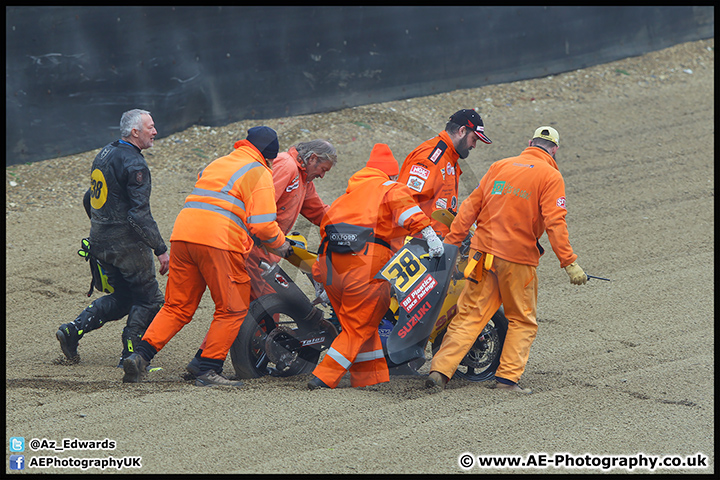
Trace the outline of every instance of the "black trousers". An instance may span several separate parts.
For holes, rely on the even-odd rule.
[[[146,244],[135,240],[126,241],[116,238],[110,242],[99,241],[91,238],[91,251],[100,262],[107,275],[109,284],[114,288],[114,292],[103,296],[95,300],[83,310],[74,322],[83,335],[102,326],[109,321],[115,321],[127,316],[127,322],[122,337],[141,338],[148,326],[164,303],[164,297],[160,290],[155,275],[154,254]]]

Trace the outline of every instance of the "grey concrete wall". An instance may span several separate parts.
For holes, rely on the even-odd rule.
[[[143,108],[151,111],[162,137],[196,124],[221,125],[249,118],[258,119],[307,114],[554,74],[641,54],[679,43],[714,37],[714,7],[354,7],[283,7],[6,7],[6,165],[35,161],[96,149],[118,137],[120,116],[126,109]]]

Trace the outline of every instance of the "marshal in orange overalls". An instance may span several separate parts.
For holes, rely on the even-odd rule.
[[[449,326],[440,349],[433,357],[431,369],[451,378],[477,337],[502,303],[509,325],[496,377],[499,382],[517,383],[524,371],[532,344],[538,329],[536,318],[538,281],[536,271],[540,256],[537,241],[546,230],[551,244],[563,268],[574,262],[577,257],[570,244],[566,221],[565,188],[562,176],[553,157],[541,148],[532,146],[525,149],[521,155],[493,163],[479,185],[461,205],[445,242],[460,246],[474,221],[477,227],[471,241],[470,259],[479,252],[481,257],[473,269],[458,300],[458,313]]]
[[[170,271],[166,288],[165,303],[148,328],[142,340],[158,351],[185,325],[190,322],[208,286],[216,307],[201,358],[201,370],[221,372],[223,363],[245,317],[248,309],[251,285],[245,266],[247,254],[253,246],[252,235],[270,248],[277,248],[285,243],[285,237],[276,220],[276,206],[271,172],[263,155],[249,140],[237,141],[233,152],[212,162],[202,171],[175,222],[171,238]]]
[[[412,194],[406,186],[388,178],[398,174],[398,164],[386,144],[375,144],[366,167],[357,172],[350,178],[346,192],[332,204],[321,224],[321,235],[325,246],[327,241],[326,226],[341,223],[373,228],[374,240],[367,243],[360,253],[329,253],[324,246],[313,268],[314,279],[324,283],[328,296],[342,326],[342,330],[323,359],[312,373],[330,388],[335,388],[349,370],[353,387],[361,387],[389,381],[389,374],[378,331],[379,324],[390,303],[391,285],[386,281],[373,278],[394,254],[390,247],[395,239],[419,232],[430,225],[430,220],[414,201]]]
[[[274,195],[277,211],[277,216],[276,220],[283,234],[287,235],[295,224],[300,214],[319,227],[325,212],[329,209],[329,205],[325,204],[319,196],[313,183],[307,181],[308,175],[295,147],[291,147],[287,152],[281,152],[272,162],[272,175],[274,187]],[[269,252],[260,245],[254,245],[249,252],[245,263],[246,269],[251,281],[250,303],[261,296],[275,293],[275,289],[262,278],[263,269],[259,266],[261,261],[271,264],[280,262],[281,258]],[[195,357],[200,357],[205,347],[207,338],[205,337]]]

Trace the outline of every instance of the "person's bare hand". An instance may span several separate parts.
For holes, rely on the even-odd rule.
[[[169,257],[170,259],[169,251],[166,252],[158,256],[157,257],[160,263],[160,268],[159,272],[161,275],[165,275],[169,270]]]

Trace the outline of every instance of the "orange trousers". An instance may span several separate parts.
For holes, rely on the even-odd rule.
[[[191,321],[207,286],[215,304],[215,311],[206,339],[203,357],[217,360],[224,361],[247,313],[251,287],[250,279],[245,268],[245,255],[238,253],[181,241],[174,241],[171,246],[170,267],[166,288],[165,303],[144,334],[143,339],[149,343],[159,352],[175,334]]]
[[[468,279],[458,300],[458,312],[449,325],[439,350],[434,356],[431,365],[431,370],[440,372],[449,378],[453,376],[458,366],[498,308],[503,304],[505,314],[508,320],[508,330],[504,343],[499,365],[495,376],[517,383],[524,371],[529,357],[529,351],[537,332],[537,301],[538,281],[536,273],[536,267],[514,263],[495,257],[490,270],[484,269],[484,255],[468,278],[476,280],[480,277],[478,284]],[[471,249],[469,259],[477,252]]]
[[[334,389],[349,370],[352,387],[362,387],[389,381],[389,373],[378,331],[379,325],[390,304],[390,285],[387,281],[371,279],[379,269],[391,256],[391,252],[383,247],[375,248],[377,259],[372,255],[332,254],[333,266],[331,281],[325,288],[342,328],[323,359],[312,373],[330,387]],[[316,264],[324,270],[327,258],[322,254]],[[325,275],[319,278],[317,274],[315,279],[325,282]],[[380,248],[387,252],[379,252]]]
[[[246,257],[245,267],[250,279],[251,284],[250,303],[261,296],[275,293],[275,290],[265,281],[261,275],[263,271],[259,266],[259,261],[262,260],[270,264],[279,262],[281,258],[267,252],[260,247],[254,246]],[[201,344],[200,350],[205,350],[207,341],[207,333]],[[276,323],[279,316],[275,315]]]

